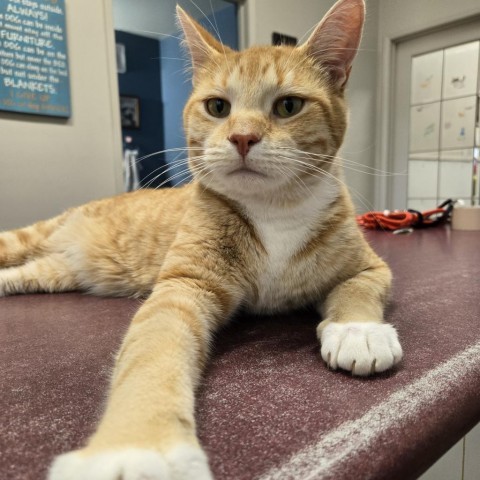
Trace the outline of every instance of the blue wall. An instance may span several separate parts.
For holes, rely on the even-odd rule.
[[[140,129],[134,129],[122,128],[122,137],[131,136],[133,140],[132,147],[139,148],[141,156],[164,150],[163,133],[163,117],[161,95],[160,57],[160,45],[157,40],[116,30],[115,35],[117,43],[124,44],[126,50],[127,72],[123,74],[118,74],[118,78],[120,95],[140,97]],[[150,157],[139,162],[139,172],[142,186],[148,185],[155,188],[165,180],[165,174],[155,179],[156,174],[163,171],[165,166],[164,156],[161,154]]]
[[[187,55],[177,38],[168,37],[160,41],[161,47],[161,78],[163,105],[164,133],[164,149],[170,149],[186,146],[183,130],[182,111],[191,91],[191,83],[189,75],[184,72],[189,63],[186,59]],[[212,33],[213,28],[210,22],[218,28],[223,43],[238,50],[237,12],[235,5],[227,3],[225,8],[215,12],[215,18],[211,15],[199,22]],[[169,175],[173,185],[178,185],[187,182],[191,177],[187,174],[179,174],[187,167],[183,164],[174,166],[177,160],[185,159],[187,155],[182,152],[166,152],[165,157],[166,161],[172,165]],[[180,36],[180,31],[175,35]]]

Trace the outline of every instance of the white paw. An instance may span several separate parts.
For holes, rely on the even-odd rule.
[[[392,325],[373,322],[351,322],[342,324],[331,322],[321,332],[321,356],[331,369],[339,368],[350,371],[354,374],[363,376],[387,370],[400,361],[403,355],[396,331]]]
[[[133,448],[113,451],[108,451],[90,456],[77,452],[72,452],[59,456],[53,463],[49,471],[48,480],[214,480],[208,465],[208,459],[201,449],[186,445],[182,445],[172,449],[165,454],[150,450]]]

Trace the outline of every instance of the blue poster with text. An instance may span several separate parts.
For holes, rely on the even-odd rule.
[[[0,0],[0,110],[61,117],[70,117],[71,111],[69,76],[65,20],[65,0]]]

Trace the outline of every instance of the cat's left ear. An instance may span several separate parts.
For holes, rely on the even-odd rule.
[[[227,52],[231,52],[231,49],[218,41],[205,29],[189,16],[178,4],[176,8],[178,22],[184,33],[184,44],[187,46],[191,56],[194,76],[198,75],[198,71],[205,65],[208,60],[219,54],[223,55]]]
[[[327,13],[301,48],[305,49],[307,54],[317,60],[321,67],[326,70],[334,87],[340,90],[344,89],[350,73],[352,64],[357,52],[361,39],[365,15],[365,5],[364,0],[339,0]]]

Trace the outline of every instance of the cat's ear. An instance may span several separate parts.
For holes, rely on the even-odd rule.
[[[184,35],[184,44],[188,47],[191,57],[194,74],[205,65],[208,60],[219,54],[224,55],[226,52],[231,50],[215,39],[211,34],[188,15],[178,4],[176,7],[178,23],[183,31]]]
[[[364,0],[339,0],[327,13],[301,48],[305,49],[307,54],[316,60],[322,68],[326,70],[334,87],[340,90],[344,89],[349,76],[352,64],[360,43],[363,28],[365,13],[365,7]]]

